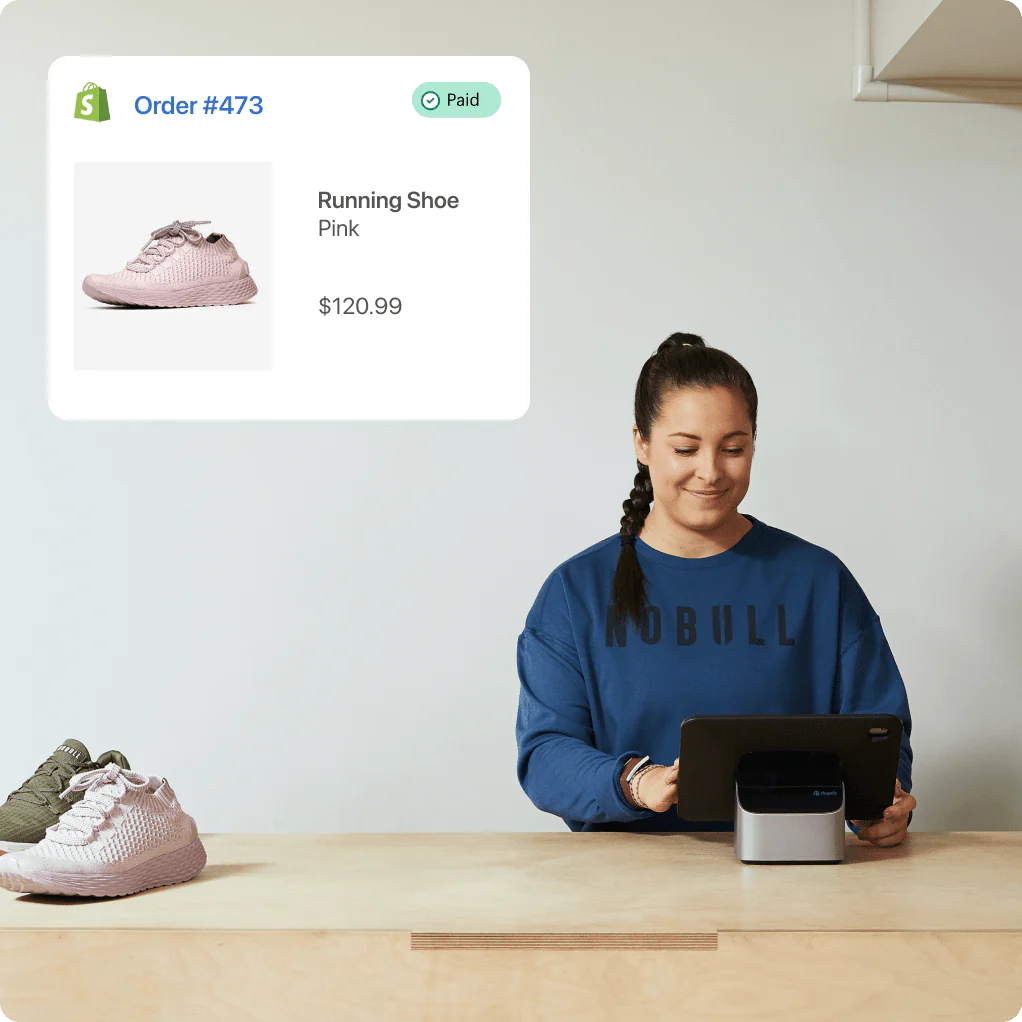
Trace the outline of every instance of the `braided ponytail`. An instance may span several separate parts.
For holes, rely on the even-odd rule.
[[[635,541],[650,510],[653,500],[653,489],[648,467],[640,463],[630,495],[623,503],[624,514],[621,520],[621,549],[613,582],[613,598],[618,622],[626,615],[635,622],[637,628],[641,628],[643,608],[646,600],[648,581],[643,574],[635,549]]]
[[[659,417],[665,397],[671,390],[689,387],[711,388],[717,386],[730,387],[743,394],[748,404],[753,435],[755,439],[758,402],[756,390],[750,375],[736,359],[719,349],[707,347],[701,336],[677,331],[665,339],[643,365],[635,389],[634,420],[642,439],[648,440]],[[629,497],[622,504],[623,514],[620,520],[621,548],[612,586],[612,596],[617,622],[627,619],[642,631],[648,584],[639,562],[634,543],[651,509],[654,495],[649,468],[637,460],[637,471]]]

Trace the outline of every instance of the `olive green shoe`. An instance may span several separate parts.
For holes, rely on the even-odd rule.
[[[62,796],[73,775],[114,763],[126,770],[130,769],[128,762],[121,752],[113,750],[104,753],[94,762],[83,744],[73,739],[67,739],[55,751],[20,788],[10,794],[7,800],[0,808],[0,853],[23,850],[41,841],[48,827],[55,824],[61,815],[83,796],[84,792],[69,792],[66,798]]]

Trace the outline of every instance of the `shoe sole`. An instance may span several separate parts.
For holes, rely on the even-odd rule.
[[[197,837],[192,843],[177,850],[154,857],[130,869],[117,873],[72,873],[65,870],[34,869],[30,872],[21,873],[3,869],[4,858],[0,856],[0,886],[14,893],[93,897],[113,897],[126,896],[154,888],[187,882],[199,874],[206,864],[206,851]]]
[[[31,847],[38,842],[22,842],[0,841],[0,854],[8,852],[14,852],[23,850]]]
[[[246,302],[259,292],[252,276],[244,276],[238,280],[220,283],[191,285],[174,288],[155,287],[144,290],[107,284],[99,288],[87,278],[83,283],[83,290],[88,296],[101,303],[121,306],[167,308],[233,305]]]

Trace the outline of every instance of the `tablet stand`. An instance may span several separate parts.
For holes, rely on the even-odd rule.
[[[838,863],[844,860],[845,793],[839,756],[833,753],[801,751],[779,752],[748,752],[740,758],[735,783],[735,854],[740,861],[748,863]]]

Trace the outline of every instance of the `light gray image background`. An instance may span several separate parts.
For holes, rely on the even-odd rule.
[[[271,241],[271,165],[267,163],[78,163],[75,172],[75,369],[118,370],[239,370],[272,368],[270,300]],[[211,220],[194,228],[206,235],[214,231],[225,234],[248,264],[259,291],[250,301],[238,305],[171,309],[139,308],[107,305],[91,299],[80,286],[87,275],[120,272],[150,240],[150,233],[175,221]]]
[[[526,0],[506,5],[385,0],[377,4],[178,1],[172,9],[109,1],[17,0],[0,15],[0,184],[4,243],[0,248],[3,602],[0,671],[17,724],[5,728],[0,764],[3,791],[14,789],[65,736],[123,750],[140,768],[167,776],[203,831],[565,831],[562,822],[533,808],[515,778],[516,640],[542,581],[563,560],[615,531],[636,468],[631,439],[633,386],[643,362],[672,330],[696,331],[750,369],[760,394],[759,438],[745,511],[832,551],[849,566],[879,614],[905,681],[913,718],[915,830],[1018,829],[1022,824],[1018,623],[1022,613],[1022,536],[1018,524],[1019,239],[1022,235],[1022,109],[964,104],[854,103],[852,7],[841,0],[599,2]],[[45,88],[48,63],[61,54],[328,54],[513,54],[530,65],[532,99],[532,405],[521,420],[496,423],[64,423],[48,412],[45,393]],[[125,259],[154,223],[133,224]],[[229,88],[211,59],[211,87]],[[486,360],[486,323],[479,324],[479,359]]]

